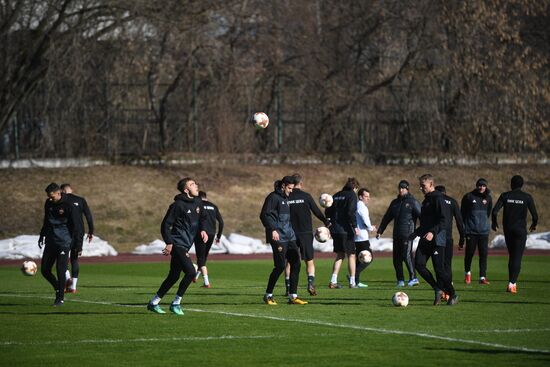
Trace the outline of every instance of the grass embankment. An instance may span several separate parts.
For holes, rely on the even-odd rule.
[[[323,192],[334,193],[340,189],[348,176],[356,176],[363,185],[371,190],[371,219],[378,225],[390,201],[396,196],[396,185],[399,180],[406,179],[411,183],[411,191],[420,201],[423,195],[418,191],[416,177],[430,171],[436,178],[436,183],[445,185],[449,194],[459,201],[464,193],[472,190],[478,177],[488,178],[495,202],[500,193],[509,189],[509,180],[513,174],[522,174],[526,181],[525,190],[534,196],[541,220],[538,231],[550,230],[546,214],[550,205],[550,175],[546,166],[504,166],[456,167],[434,166],[426,167],[410,166],[308,165],[300,166],[278,165],[274,166],[209,164],[169,167],[105,166],[84,168],[0,170],[0,238],[6,238],[22,234],[36,234],[40,231],[45,195],[43,189],[50,182],[70,182],[78,194],[86,198],[93,212],[96,224],[96,234],[108,241],[121,252],[131,251],[135,246],[160,238],[159,226],[166,209],[177,192],[175,188],[179,177],[193,176],[209,194],[209,198],[219,206],[225,221],[226,233],[235,232],[260,238],[264,236],[258,216],[265,197],[272,188],[274,179],[299,171],[305,178],[305,189],[316,198]],[[386,230],[386,235],[391,235],[391,227]]]

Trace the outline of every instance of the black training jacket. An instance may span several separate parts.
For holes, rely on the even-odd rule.
[[[205,228],[206,214],[202,207],[202,199],[195,197],[190,198],[187,194],[179,194],[174,198],[174,202],[169,207],[161,225],[161,233],[165,243],[184,248],[188,250],[192,247],[195,238],[199,232]]]
[[[310,194],[299,189],[293,189],[292,193],[290,194],[288,202],[290,206],[290,215],[292,228],[296,234],[303,233],[312,233],[312,223],[311,212],[326,226],[328,226],[329,222],[318,207]]]
[[[482,235],[486,236],[489,235],[490,227],[489,219],[491,215],[492,205],[492,198],[488,188],[484,193],[480,193],[478,189],[474,189],[474,190],[464,195],[461,202],[461,212],[464,224],[464,230],[466,235]]]
[[[511,191],[501,194],[492,212],[492,222],[494,226],[497,222],[497,216],[500,209],[504,207],[503,214],[503,229],[504,233],[527,234],[527,224],[526,220],[527,216],[527,209],[531,213],[532,219],[532,226],[536,227],[538,220],[538,216],[534,201],[531,195],[519,189],[516,189]]]
[[[325,214],[328,220],[332,224],[330,228],[330,233],[346,233],[351,236],[354,236],[354,228],[357,228],[356,214],[358,197],[352,189],[344,189],[333,195],[333,205],[325,210]]]
[[[206,215],[205,227],[202,229],[210,236],[216,235],[217,240],[222,236],[224,226],[224,222],[218,207],[213,203],[207,200],[202,200],[202,207]],[[216,234],[216,221],[218,224],[218,230]]]
[[[425,195],[422,205],[419,228],[415,232],[416,235],[422,237],[429,232],[433,232],[436,246],[445,246],[447,241],[447,236],[448,218],[451,214],[450,213],[449,206],[445,203],[443,194],[436,190]]]
[[[403,196],[398,195],[390,204],[382,220],[379,228],[377,232],[379,234],[383,234],[388,224],[394,219],[393,238],[396,239],[406,239],[414,232],[417,220],[420,216],[421,210],[421,204],[416,200],[412,194],[408,193]]]
[[[261,221],[266,231],[266,242],[271,243],[272,241],[272,231],[275,230],[279,233],[279,242],[288,242],[296,240],[295,233],[290,222],[290,208],[288,200],[281,188],[278,188],[266,197],[260,215]]]
[[[449,196],[444,194],[444,199],[445,203],[448,207],[449,212],[450,214],[447,219],[447,239],[450,243],[453,239],[452,237],[452,233],[453,217],[454,219],[461,239],[465,236],[463,221],[459,206],[457,201],[453,198]]]
[[[78,219],[75,223],[75,232],[76,232],[83,236],[85,232],[84,227],[83,215],[85,216],[88,227],[88,234],[94,234],[94,227],[93,218],[91,212],[85,199],[82,197],[72,194],[66,194],[68,201],[72,204],[73,208],[76,212],[77,218]]]
[[[75,224],[77,220],[77,213],[73,209],[73,207],[68,199],[66,194],[62,193],[61,198],[58,202],[54,202],[49,199],[46,200],[44,207],[44,212],[43,225],[40,232],[40,236],[44,238],[46,246],[54,246],[60,249],[69,250],[73,239],[73,235],[80,235],[75,233]]]

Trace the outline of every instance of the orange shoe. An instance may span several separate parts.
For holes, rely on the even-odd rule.
[[[464,280],[465,284],[470,284],[471,282],[471,274],[466,274]]]
[[[63,293],[67,293],[76,294],[77,292],[77,290],[73,288],[70,288],[64,291],[66,292]]]
[[[208,285],[204,284],[203,285],[199,287],[204,288],[211,288],[211,286],[209,283]]]
[[[490,283],[487,278],[482,278],[479,280],[479,284],[482,285],[489,285]]]
[[[507,292],[515,294],[517,293],[517,288],[516,284],[511,284],[513,285],[508,285],[507,290]]]

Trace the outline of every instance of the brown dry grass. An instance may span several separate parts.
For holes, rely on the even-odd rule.
[[[388,205],[395,195],[397,182],[404,178],[411,182],[411,192],[420,200],[422,196],[417,187],[416,178],[427,171],[436,176],[436,183],[446,185],[449,194],[459,201],[464,193],[471,190],[479,177],[488,178],[495,202],[501,192],[508,190],[510,177],[515,174],[522,174],[526,180],[525,190],[534,196],[540,216],[539,231],[549,231],[550,226],[545,219],[550,205],[550,174],[547,166],[483,166],[479,168],[435,166],[428,167],[408,166],[308,165],[300,166],[277,165],[273,166],[208,164],[176,167],[149,167],[115,166],[85,168],[0,170],[0,238],[8,238],[16,235],[38,233],[40,229],[45,195],[42,189],[50,182],[70,182],[77,193],[87,199],[95,218],[96,234],[108,241],[121,252],[131,251],[135,246],[160,238],[159,226],[166,209],[177,192],[175,188],[178,179],[188,175],[194,177],[209,194],[209,198],[219,206],[226,224],[225,233],[235,232],[262,238],[264,234],[259,218],[259,213],[265,197],[272,188],[273,180],[298,171],[305,177],[305,189],[315,197],[323,192],[334,193],[340,189],[347,177],[354,176],[371,191],[371,219],[378,224]],[[391,227],[385,233],[391,233]]]

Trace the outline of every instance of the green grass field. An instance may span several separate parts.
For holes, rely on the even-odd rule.
[[[455,306],[432,306],[433,293],[425,283],[412,289],[405,289],[411,299],[407,308],[392,307],[391,298],[395,290],[391,258],[377,258],[362,276],[370,288],[330,290],[326,287],[332,261],[325,259],[317,260],[317,280],[320,296],[309,297],[304,290],[305,276],[301,277],[301,295],[311,303],[305,307],[284,304],[282,277],[275,291],[277,306],[265,306],[261,300],[272,263],[266,260],[232,261],[210,261],[209,268],[213,289],[203,289],[192,283],[182,303],[186,313],[182,318],[172,314],[158,315],[146,310],[145,305],[166,275],[168,263],[82,264],[78,295],[67,295],[65,307],[52,308],[53,294],[48,283],[40,276],[24,277],[16,266],[0,266],[0,326],[0,365],[10,366],[89,365],[145,366],[170,365],[193,366],[314,366],[405,365],[410,366],[531,365],[550,366],[550,257],[525,256],[516,295],[505,293],[507,257],[494,256],[489,259],[490,286],[463,285],[461,273],[463,257],[455,257],[453,278],[461,301]],[[175,291],[175,287],[162,301],[166,311]]]

